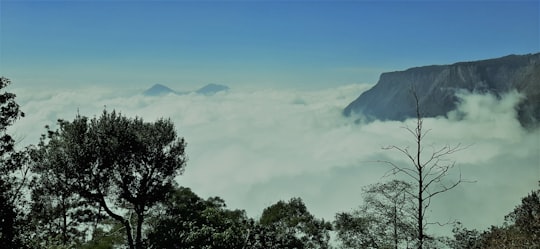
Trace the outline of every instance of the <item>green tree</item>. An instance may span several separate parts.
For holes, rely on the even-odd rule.
[[[98,214],[94,203],[84,199],[75,191],[74,187],[77,183],[78,179],[76,178],[66,155],[61,141],[53,139],[46,144],[48,138],[55,136],[56,132],[49,132],[48,137],[43,135],[37,148],[29,151],[30,156],[35,163],[32,166],[32,170],[35,176],[32,181],[31,194],[30,216],[29,225],[33,231],[31,235],[34,247],[46,248],[54,245],[67,247],[71,247],[79,245],[85,240],[88,224],[84,224],[96,219]]]
[[[450,248],[457,249],[482,249],[481,236],[480,232],[476,230],[470,230],[464,227],[458,222],[454,227],[452,231],[454,238],[449,240],[447,244]]]
[[[26,179],[26,174],[20,178],[14,177],[13,173],[22,169],[21,154],[16,153],[14,148],[15,144],[15,140],[7,132],[8,127],[12,125],[17,119],[24,116],[15,100],[15,94],[4,91],[0,93],[0,248],[16,248],[22,246],[20,235],[22,232],[19,222],[20,210],[16,207],[22,195],[22,188]],[[3,90],[12,82],[4,77],[0,77],[0,89]]]
[[[332,229],[331,223],[315,218],[307,209],[301,198],[291,198],[288,202],[280,201],[264,209],[259,222],[262,227],[267,229],[262,229],[264,232],[275,235],[277,240],[282,244],[276,248],[314,248],[318,249],[329,248],[329,233]]]
[[[124,225],[111,218],[106,218],[97,220],[93,225],[91,239],[81,244],[78,248],[87,249],[111,249],[118,248],[122,245],[125,240],[125,232],[123,231]]]
[[[370,185],[364,188],[364,203],[358,210],[336,214],[335,227],[338,239],[344,248],[408,248],[412,243],[416,232],[414,224],[414,220],[411,215],[414,209],[413,205],[407,193],[412,190],[412,186],[408,183],[402,181],[394,180],[389,182]]]
[[[522,199],[522,203],[515,208],[512,212],[505,217],[505,224],[502,226],[492,226],[489,230],[482,233],[479,239],[481,243],[481,248],[491,248],[496,249],[501,248],[514,249],[533,249],[540,248],[540,190],[535,190],[527,196]]]
[[[515,227],[519,236],[523,238],[523,248],[540,248],[540,189],[532,192],[528,195],[522,199],[522,203],[515,208],[512,212],[505,217],[505,220],[511,224]]]
[[[148,236],[148,244],[149,248],[195,248],[218,249],[241,248],[245,245],[248,230],[249,220],[246,216],[244,211],[240,210],[228,210],[223,200],[218,197],[213,197],[206,200],[199,197],[188,188],[181,187],[174,191],[168,201],[163,204],[163,212],[157,213],[156,218],[153,222],[152,228]]]
[[[183,138],[178,138],[174,126],[170,120],[161,119],[151,123],[145,122],[139,118],[128,118],[116,113],[104,111],[99,118],[95,117],[91,119],[78,115],[72,122],[59,120],[58,124],[59,128],[55,131],[48,129],[46,138],[39,146],[41,157],[36,158],[35,165],[44,165],[43,168],[53,167],[53,173],[57,174],[59,188],[65,188],[88,203],[96,206],[124,226],[128,248],[144,248],[143,241],[143,227],[146,216],[150,209],[161,201],[165,200],[167,194],[175,183],[174,178],[183,172],[186,160],[185,153],[185,142]],[[55,162],[50,162],[56,158],[61,158]]]

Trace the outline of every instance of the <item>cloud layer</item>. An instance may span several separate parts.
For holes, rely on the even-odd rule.
[[[21,144],[36,143],[45,125],[53,126],[58,118],[72,120],[77,113],[92,117],[100,114],[104,107],[117,110],[128,116],[139,116],[150,122],[161,117],[168,117],[175,123],[179,134],[187,139],[189,161],[185,173],[177,179],[181,185],[188,186],[203,197],[220,196],[233,208],[245,209],[250,216],[257,217],[265,207],[279,200],[297,196],[302,197],[310,210],[318,216],[331,220],[336,212],[350,210],[361,204],[361,188],[366,185],[391,179],[382,177],[389,167],[374,161],[387,160],[402,164],[406,162],[400,154],[380,149],[388,145],[404,146],[412,145],[412,136],[401,127],[414,126],[414,122],[375,122],[367,124],[357,124],[341,115],[342,108],[371,86],[359,84],[315,91],[282,89],[235,89],[212,96],[191,95],[154,97],[145,97],[134,92],[122,92],[112,89],[91,88],[55,91],[51,90],[14,89],[27,117],[18,121],[11,131],[22,140]],[[448,157],[457,163],[464,177],[477,182],[464,184],[434,200],[431,217],[439,220],[458,219],[468,226],[482,229],[492,224],[500,224],[505,214],[512,210],[529,191],[537,187],[540,179],[539,132],[525,132],[516,120],[514,107],[520,100],[519,93],[511,93],[499,99],[486,95],[461,95],[462,101],[459,109],[449,114],[449,118],[428,118],[423,125],[431,130],[426,139],[426,151],[445,145],[463,144],[470,147]]]

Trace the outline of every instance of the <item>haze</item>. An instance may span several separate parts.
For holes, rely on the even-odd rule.
[[[11,129],[22,146],[37,142],[45,124],[53,126],[58,118],[72,120],[77,113],[90,117],[98,115],[104,108],[151,121],[161,117],[170,118],[187,141],[188,167],[177,183],[190,187],[202,197],[221,196],[231,208],[244,209],[254,218],[269,204],[296,196],[301,197],[316,216],[331,220],[336,212],[352,210],[361,204],[361,187],[390,179],[382,178],[388,167],[373,161],[386,160],[404,162],[401,156],[380,148],[389,145],[407,145],[412,141],[402,126],[413,125],[409,122],[378,122],[360,124],[342,116],[342,109],[376,82],[380,73],[418,66],[493,58],[511,54],[531,53],[540,51],[539,1],[379,1],[209,1],[200,3],[193,1],[18,1],[0,0],[0,73],[14,82],[9,90],[15,92],[26,116]],[[429,118],[424,125],[431,129],[427,144],[441,145],[461,143],[470,147],[451,156],[459,166],[464,177],[477,183],[464,184],[434,201],[431,217],[443,221],[458,219],[467,227],[483,229],[501,223],[505,215],[528,193],[537,187],[540,176],[540,131],[527,132],[516,122],[514,105],[520,101],[520,93],[511,93],[498,100],[492,96],[463,95],[458,112],[466,118]],[[207,96],[193,94],[180,96],[146,97],[139,94],[157,82],[180,91],[195,89],[209,83],[225,84],[231,87],[230,91]]]

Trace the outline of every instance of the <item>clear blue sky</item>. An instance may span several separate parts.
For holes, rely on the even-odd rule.
[[[539,1],[286,1],[63,1],[20,1],[0,0],[0,74],[26,86],[35,84],[57,86],[82,85],[89,84],[145,87],[155,83],[161,83],[179,88],[209,83],[223,83],[231,86],[257,84],[309,87],[329,86],[353,83],[375,83],[382,72],[424,65],[491,58],[512,54],[540,52]]]

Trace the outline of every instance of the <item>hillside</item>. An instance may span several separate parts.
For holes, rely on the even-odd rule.
[[[491,93],[498,96],[514,89],[523,94],[525,98],[518,106],[518,119],[523,126],[529,128],[538,127],[540,119],[540,53],[523,55],[511,55],[499,58],[469,62],[461,62],[450,65],[440,65],[417,67],[402,71],[383,73],[375,86],[363,93],[344,109],[344,114],[348,116],[352,114],[361,114],[368,120],[402,120],[414,116],[414,107],[410,93],[411,86],[415,88],[420,98],[420,103],[425,117],[445,116],[448,112],[455,109],[459,101],[455,94],[459,91],[465,91],[477,93]]]

